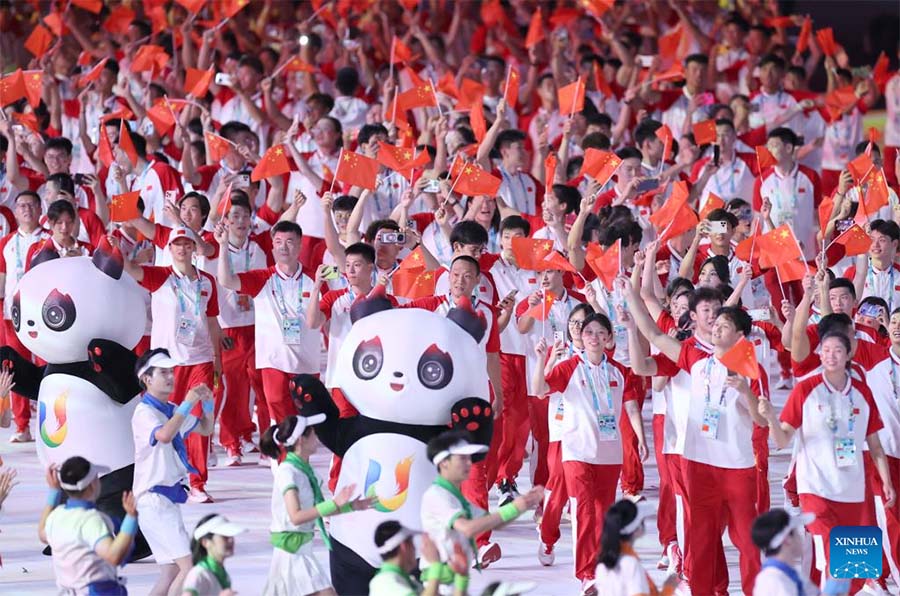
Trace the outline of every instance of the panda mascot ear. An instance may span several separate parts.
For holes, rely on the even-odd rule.
[[[118,248],[114,247],[109,243],[108,239],[104,236],[93,254],[92,262],[98,269],[112,278],[117,280],[121,278],[124,268],[124,263],[122,255]]]
[[[392,309],[393,305],[387,297],[385,284],[376,284],[367,296],[359,296],[350,308],[350,312],[351,324],[367,316],[383,311]]]
[[[51,239],[47,239],[43,243],[39,250],[32,256],[30,267],[31,269],[42,263],[48,261],[60,258],[60,256],[56,250]]]
[[[473,307],[469,298],[464,296],[458,299],[455,307],[448,312],[447,317],[458,325],[475,339],[476,343],[481,341],[486,331],[487,324],[483,313],[477,312]]]

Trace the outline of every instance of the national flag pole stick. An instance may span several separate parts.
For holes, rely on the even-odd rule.
[[[803,250],[793,231],[792,227],[788,226],[791,233],[792,238],[794,241],[804,263],[806,273],[808,276],[810,272],[808,263],[803,256]]]
[[[504,89],[503,98],[507,98],[509,89],[510,81],[510,77],[512,68],[512,64],[508,65],[506,79]]]
[[[781,280],[779,270],[778,272],[778,267],[776,264],[775,268],[776,276],[778,284],[782,297],[782,301],[786,301],[786,298],[783,285]]]
[[[541,291],[542,309],[542,328],[541,333],[542,337],[545,336],[546,320],[547,316],[546,309],[546,289],[542,287]]]
[[[442,108],[441,108],[438,97],[436,93],[436,89],[433,81],[430,77],[429,80],[430,88],[435,100],[437,109],[438,109],[439,117],[443,116]]]
[[[390,49],[389,66],[389,80],[393,80],[394,69],[395,49],[395,41],[396,41],[395,37],[392,37],[391,45]]]
[[[398,94],[398,89],[395,85],[394,94],[391,119],[391,123],[396,129],[396,116],[397,112]]]
[[[331,185],[330,186],[329,193],[333,193],[333,189],[335,184],[337,172],[340,170],[343,148],[341,147],[339,154],[338,164],[336,169],[332,177]]]

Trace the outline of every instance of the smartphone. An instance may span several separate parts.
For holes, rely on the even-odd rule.
[[[402,232],[384,232],[381,236],[380,240],[384,244],[405,244],[406,240],[406,235]]]
[[[327,272],[323,275],[323,279],[329,281],[337,279],[339,276],[338,266],[329,266]]]
[[[839,234],[844,232],[854,225],[854,219],[850,218],[851,219],[844,219],[836,221],[835,226],[836,230]]]
[[[718,167],[720,163],[720,148],[718,144],[714,144],[716,145],[713,145],[713,162],[714,166]]]
[[[748,313],[752,321],[770,321],[770,310],[766,308],[758,308],[756,309],[750,309]]]
[[[648,68],[652,65],[653,59],[653,55],[638,55],[637,60],[642,68]]]
[[[357,50],[360,46],[360,42],[357,40],[350,38],[342,40],[342,46],[346,49],[352,51]]]
[[[720,233],[722,234],[727,233],[728,230],[726,221],[709,221],[709,233],[714,234]]]
[[[79,186],[87,184],[87,178],[85,174],[81,173],[77,173],[73,175],[73,181],[75,185]]]
[[[231,87],[234,83],[233,76],[229,74],[225,73],[217,73],[215,76],[214,81],[216,85],[223,86]]]
[[[861,305],[858,309],[857,314],[862,316],[871,318],[876,319],[882,312],[881,307],[870,303],[866,303]]]
[[[429,179],[422,189],[422,192],[427,193],[432,193],[437,194],[440,190],[440,180],[436,179]]]
[[[565,344],[565,339],[564,335],[562,331],[554,331],[553,338],[554,345],[558,342]]]
[[[249,188],[250,184],[250,174],[239,174],[236,178],[234,184],[234,188],[240,189],[244,189]]]
[[[636,192],[642,193],[657,189],[660,185],[660,180],[657,178],[648,178],[639,183],[636,188]]]

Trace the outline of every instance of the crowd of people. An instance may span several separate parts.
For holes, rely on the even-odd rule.
[[[486,447],[453,430],[427,444],[438,478],[422,497],[422,538],[395,521],[384,522],[372,538],[385,564],[365,582],[373,594],[465,594],[472,565],[484,570],[502,557],[503,526],[532,509],[538,526],[535,564],[554,566],[562,516],[573,518],[574,572],[585,594],[728,594],[724,531],[737,552],[743,594],[812,594],[831,586],[829,531],[836,526],[877,525],[884,533],[883,573],[840,588],[850,593],[894,594],[900,580],[900,199],[900,75],[890,70],[898,50],[874,59],[849,55],[814,15],[779,15],[777,2],[447,0],[300,1],[278,0],[72,0],[68,2],[0,3],[4,75],[0,84],[0,284],[3,301],[2,343],[31,358],[20,339],[16,283],[48,257],[80,257],[105,249],[122,254],[125,272],[143,288],[147,318],[135,373],[143,390],[134,414],[134,492],[123,497],[124,521],[93,510],[104,468],[77,456],[46,472],[51,493],[38,527],[51,549],[58,586],[67,593],[125,593],[116,576],[140,528],[161,570],[153,594],[231,594],[225,564],[242,529],[218,514],[206,515],[191,534],[180,514],[182,503],[215,503],[208,468],[247,465],[251,452],[272,469],[272,556],[266,594],[330,594],[339,586],[311,552],[315,527],[328,543],[324,519],[374,506],[355,486],[329,493],[309,464],[323,416],[301,416],[292,395],[297,375],[314,376],[343,415],[347,411],[337,359],[356,303],[378,294],[399,308],[466,309],[482,319],[485,371],[467,371],[489,382],[494,434]],[[15,425],[14,443],[32,442],[32,404],[16,392],[14,373],[0,372],[0,416]],[[660,557],[641,563],[632,546],[655,513]],[[645,506],[643,466],[652,457],[660,474],[658,509]],[[769,478],[770,447],[793,450],[786,478]],[[863,114],[884,104],[887,118],[881,131],[863,127]],[[652,563],[671,577],[657,588],[643,569]],[[419,378],[439,384],[442,370],[423,367]],[[790,392],[783,409],[771,404],[774,390]],[[362,355],[357,375],[381,364]],[[493,585],[491,594],[512,594],[523,587]],[[783,495],[770,495],[770,480],[781,480]],[[3,472],[0,495],[14,482]],[[519,492],[522,473],[533,488]]]

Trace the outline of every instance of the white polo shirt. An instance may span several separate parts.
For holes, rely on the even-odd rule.
[[[836,502],[857,503],[864,501],[866,481],[863,463],[863,450],[867,437],[884,428],[872,395],[865,381],[852,378],[845,388],[832,387],[820,372],[795,385],[780,416],[780,420],[789,424],[796,429],[796,474],[799,494],[827,495],[828,499]],[[852,465],[839,468],[835,441],[840,438],[852,439],[853,448]]]
[[[860,301],[870,296],[875,296],[884,300],[888,305],[888,312],[891,312],[900,305],[900,267],[894,262],[890,268],[882,270],[876,269],[869,259],[864,284],[863,291],[860,297]],[[852,265],[844,272],[844,277],[852,281],[856,273],[856,266]]]
[[[490,275],[494,282],[497,292],[498,301],[504,299],[512,290],[517,290],[517,297],[526,296],[534,291],[537,284],[537,276],[536,272],[519,268],[505,261],[502,256],[497,259],[489,270]],[[529,348],[527,338],[518,331],[514,320],[510,320],[509,324],[500,334],[501,352],[506,354],[526,356]]]
[[[900,357],[891,349],[883,359],[866,373],[867,385],[870,389],[880,417],[884,426],[879,432],[879,438],[886,455],[896,458],[900,458],[900,399]]]
[[[135,449],[135,460],[133,490],[135,497],[138,498],[155,486],[171,486],[186,482],[188,472],[172,443],[159,443],[154,436],[155,431],[167,423],[169,419],[164,413],[139,400],[132,418],[132,426]],[[194,415],[188,415],[182,422],[179,433],[184,439],[200,422]]]
[[[296,190],[300,189],[307,198],[307,202],[299,210],[296,221],[302,228],[304,236],[319,238],[324,238],[324,213],[318,197],[321,195],[320,188],[316,187],[304,176],[298,172],[291,172],[285,195],[287,203],[292,203]],[[306,156],[309,167],[326,182],[332,178],[337,169],[339,152],[329,156],[323,154],[320,149]]]
[[[150,345],[154,348],[166,348],[172,357],[182,366],[214,362],[214,353],[207,318],[218,316],[219,310],[215,279],[206,272],[195,270],[198,277],[192,281],[172,267],[144,266],[141,285],[151,292],[152,329]]]
[[[582,301],[566,292],[554,301],[545,321],[535,320],[531,329],[528,333],[522,334],[525,342],[526,368],[526,381],[532,378],[533,366],[544,366],[544,361],[539,362],[534,352],[534,348],[543,336],[548,346],[552,346],[554,342],[554,334],[561,333],[565,335],[567,330],[569,313]],[[516,304],[515,321],[510,321],[509,325],[517,324],[518,320],[531,308],[528,303],[527,295]]]
[[[753,205],[755,211],[760,209],[763,198],[768,199],[772,205],[771,218],[776,227],[786,224],[790,224],[807,260],[813,259],[818,251],[815,236],[818,224],[816,211],[814,206],[819,194],[819,178],[813,171],[804,166],[795,164],[791,172],[783,176],[773,167],[766,169],[755,184]]]
[[[3,318],[9,320],[11,316],[12,299],[19,280],[24,275],[28,253],[31,246],[40,242],[49,237],[49,233],[42,228],[38,227],[31,234],[27,234],[20,230],[7,235],[0,240],[0,273],[6,274],[3,292]]]
[[[253,301],[250,296],[219,286],[218,286],[220,311],[218,321],[222,329],[250,326],[254,325],[254,314]],[[264,244],[270,236],[266,234],[261,236],[250,235],[241,247],[236,247],[228,243],[227,252],[231,265],[232,271],[236,274],[267,267],[271,259],[269,255],[270,251],[260,245],[260,240]]]
[[[238,274],[241,285],[239,292],[253,297],[255,314],[256,369],[270,368],[291,374],[318,374],[320,370],[320,348],[321,334],[318,329],[309,329],[305,314],[306,302],[314,289],[314,282],[300,268],[291,276],[287,276],[274,266],[266,269],[258,269]]]
[[[841,118],[826,125],[824,141],[822,149],[822,169],[839,171],[844,169],[849,161],[855,157],[855,147],[863,139],[862,126],[863,115],[857,106],[848,112],[844,113]]]
[[[783,114],[793,110],[798,103],[796,99],[787,91],[781,90],[771,95],[761,89],[751,97],[750,102],[753,109],[750,114],[749,122],[751,129],[766,125],[767,129],[772,128],[772,123]],[[802,134],[802,111],[798,113],[779,126],[790,128],[797,134]]]
[[[52,510],[45,521],[45,531],[48,542],[53,551],[52,560],[58,587],[63,591],[74,590],[85,590],[90,583],[117,579],[116,568],[99,556],[94,549],[101,540],[113,537],[113,523],[107,515],[93,508],[61,505]]]
[[[538,190],[542,187],[529,173],[521,172],[509,173],[501,166],[492,174],[502,179],[500,187],[497,194],[510,208],[514,209],[523,215],[538,215],[541,202],[538,198]]]
[[[623,463],[621,434],[619,424],[623,415],[623,402],[638,399],[634,390],[632,373],[619,363],[604,356],[603,361],[598,365],[591,364],[585,355],[580,353],[556,365],[545,379],[550,391],[561,393],[564,401],[565,415],[562,421],[562,461],[577,461],[592,464],[615,465]],[[601,429],[600,419],[613,422],[613,428]]]
[[[270,532],[297,532],[314,533],[316,520],[312,519],[300,525],[296,525],[291,522],[284,499],[284,494],[289,490],[293,489],[297,491],[300,509],[305,509],[315,506],[314,494],[309,481],[305,474],[286,459],[275,468],[271,500],[271,521]]]
[[[494,306],[499,300],[494,281],[482,271],[480,275],[479,281],[474,290],[474,296],[480,301]],[[447,295],[450,291],[450,277],[448,268],[442,268],[438,270],[434,294],[436,296]]]
[[[647,574],[637,557],[629,554],[622,554],[616,566],[612,570],[599,563],[596,568],[596,579],[595,584],[598,588],[598,596],[620,596],[625,595],[650,594],[651,590]]]
[[[443,487],[436,484],[430,484],[421,497],[421,510],[422,531],[428,534],[431,539],[437,544],[442,556],[442,560],[446,560],[445,546],[451,534],[456,531],[451,527],[457,518],[465,517],[464,509],[458,498]],[[469,504],[473,519],[482,516],[485,512],[470,502]]]
[[[725,385],[728,369],[713,355],[690,343],[684,343],[677,365],[691,376],[691,385],[683,455],[688,460],[728,469],[744,469],[755,466],[755,458],[752,445],[753,422],[747,401],[738,391]],[[765,399],[768,392],[767,376],[764,370],[759,366],[760,380],[750,380],[751,391],[761,399]],[[709,412],[718,412],[718,424],[709,421]]]

